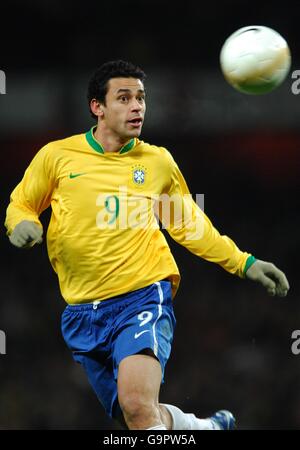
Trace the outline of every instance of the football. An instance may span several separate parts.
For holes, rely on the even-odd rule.
[[[289,47],[286,41],[277,31],[265,26],[248,26],[239,29],[229,36],[223,44],[220,54],[220,65],[224,76],[228,83],[237,90],[243,93],[258,95],[267,93],[275,89],[284,81],[288,74],[291,66],[291,56]]]

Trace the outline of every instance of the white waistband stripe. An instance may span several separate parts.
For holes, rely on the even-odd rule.
[[[160,282],[156,282],[153,284],[156,284],[158,289],[159,298],[158,313],[157,317],[154,323],[152,329],[153,327],[154,345],[154,352],[155,356],[157,356],[158,350],[158,344],[156,334],[156,324],[158,320],[162,314],[162,304],[164,299],[163,296],[163,292],[161,287]]]

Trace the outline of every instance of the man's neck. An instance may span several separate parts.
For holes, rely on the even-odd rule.
[[[94,136],[96,140],[100,143],[104,151],[110,153],[114,152],[118,152],[122,146],[124,146],[129,139],[123,141],[118,137],[115,136],[110,133],[106,133],[105,130],[101,130],[99,126],[99,124],[94,132]]]

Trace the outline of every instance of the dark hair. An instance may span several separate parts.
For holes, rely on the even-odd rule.
[[[90,107],[90,101],[94,98],[105,105],[105,99],[107,92],[107,87],[108,81],[112,78],[124,77],[127,78],[135,78],[139,79],[143,82],[147,76],[142,69],[132,63],[120,60],[116,60],[105,63],[95,71],[90,80],[88,86],[87,99],[88,97],[89,109]],[[97,116],[94,115],[90,109],[91,116],[97,120]]]

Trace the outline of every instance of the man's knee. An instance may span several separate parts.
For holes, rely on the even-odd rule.
[[[159,405],[137,393],[128,393],[119,398],[119,403],[125,419],[128,426],[132,424],[144,424],[150,420],[152,423],[152,420],[160,416]]]
[[[158,402],[159,391],[161,380],[161,368],[159,362],[151,356],[143,354],[137,354],[124,358],[119,365],[118,380],[118,401],[128,427],[132,429],[144,429],[150,427],[154,424],[160,423],[160,412]]]

